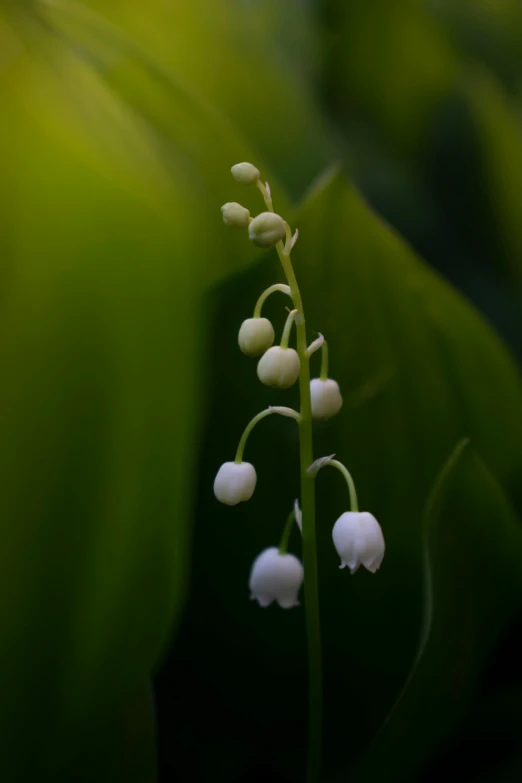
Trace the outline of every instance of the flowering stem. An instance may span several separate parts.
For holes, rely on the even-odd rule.
[[[287,349],[289,341],[291,330],[293,324],[298,310],[294,308],[289,314],[286,320],[282,335],[280,346],[282,348]]]
[[[291,295],[290,287],[285,284],[274,284],[265,290],[260,296],[256,304],[254,311],[253,317],[257,318],[261,317],[261,312],[262,306],[267,298],[273,293],[279,291],[284,293],[288,295]]]
[[[317,783],[320,779],[322,744],[322,656],[321,645],[315,519],[315,490],[314,477],[307,473],[307,468],[313,461],[313,444],[310,387],[310,377],[309,358],[307,351],[306,329],[302,299],[290,257],[291,246],[286,253],[282,240],[275,246],[291,291],[291,295],[297,312],[296,318],[297,350],[300,361],[299,385],[301,406],[299,426],[302,523],[305,603],[308,649],[309,695],[309,724],[307,770],[307,783]],[[272,200],[264,185],[259,180],[257,185],[263,195],[268,210],[273,211]]]
[[[328,378],[328,345],[326,339],[322,344],[321,368],[320,373],[320,380],[325,382]]]
[[[300,414],[296,411],[290,408],[282,406],[272,406],[257,414],[249,423],[245,429],[242,435],[236,452],[235,461],[236,464],[240,464],[243,459],[243,454],[247,440],[252,430],[259,421],[274,413],[292,418],[300,422]]]
[[[357,495],[353,479],[347,468],[340,462],[334,459],[330,459],[324,464],[329,465],[337,468],[344,476],[348,486],[350,498],[350,507],[352,512],[358,512],[358,504]]]
[[[279,547],[279,553],[284,555],[287,551],[288,543],[292,528],[293,523],[295,518],[295,511],[292,509],[287,519],[283,533],[281,539]]]
[[[322,742],[322,656],[321,645],[315,519],[315,488],[314,479],[307,472],[307,468],[313,461],[313,444],[311,411],[309,358],[307,354],[306,327],[301,296],[290,258],[284,251],[282,243],[278,243],[277,250],[291,290],[293,301],[299,314],[296,319],[297,349],[300,360],[300,372],[299,379],[301,410],[301,418],[299,423],[301,494],[305,602],[308,647],[309,687],[309,724],[307,774],[307,783],[317,783],[320,777]]]

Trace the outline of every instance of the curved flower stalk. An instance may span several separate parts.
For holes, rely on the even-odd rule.
[[[247,426],[240,440],[234,462],[226,462],[219,469],[213,485],[217,499],[230,506],[252,498],[257,479],[256,471],[251,463],[243,462],[243,452],[250,433],[257,423],[272,413],[295,418],[299,429],[301,507],[297,500],[285,527],[279,548],[269,547],[258,555],[252,566],[249,583],[252,598],[263,608],[275,602],[285,610],[299,605],[298,594],[304,578],[304,593],[307,628],[309,677],[309,722],[307,783],[319,783],[321,768],[322,692],[322,674],[315,521],[315,475],[326,464],[336,467],[344,473],[350,491],[351,509],[338,519],[332,532],[334,544],[341,557],[341,567],[348,566],[353,574],[361,564],[374,573],[380,565],[385,551],[381,528],[369,512],[359,512],[353,479],[345,467],[330,456],[314,461],[312,419],[329,419],[338,414],[343,403],[338,383],[328,376],[328,345],[322,334],[308,346],[303,302],[290,256],[299,236],[274,209],[269,185],[261,180],[259,170],[249,162],[242,162],[231,167],[232,175],[239,183],[257,186],[265,202],[265,210],[253,217],[247,209],[233,201],[221,207],[225,225],[247,230],[249,239],[259,248],[276,248],[287,283],[273,284],[259,296],[252,317],[243,321],[238,334],[239,347],[246,356],[259,357],[256,374],[262,383],[272,388],[288,389],[298,380],[300,396],[300,411],[284,407],[271,407],[257,414]],[[265,298],[280,291],[291,297],[293,306],[287,318],[279,345],[274,345],[275,331],[270,321],[260,315]],[[294,519],[302,533],[302,562],[286,550]],[[319,378],[310,378],[310,359],[320,349],[322,358]],[[290,338],[295,330],[295,347],[290,347]]]

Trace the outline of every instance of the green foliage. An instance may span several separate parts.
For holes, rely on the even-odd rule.
[[[495,310],[483,293],[476,298],[502,327],[511,279],[520,279],[522,247],[518,214],[522,149],[520,126],[520,10],[517,3],[430,3],[426,0],[321,2],[322,22],[305,3],[242,0],[39,2],[4,0],[0,8],[1,201],[0,206],[0,411],[0,585],[0,777],[2,781],[73,780],[153,781],[152,708],[142,685],[161,660],[185,607],[185,619],[174,647],[178,725],[167,746],[192,765],[192,779],[244,779],[262,754],[268,778],[300,779],[305,689],[303,614],[262,612],[247,600],[248,567],[262,547],[277,543],[298,488],[296,423],[271,417],[257,428],[246,449],[260,476],[254,500],[231,510],[216,504],[211,482],[221,461],[232,458],[244,424],[266,404],[293,404],[292,395],[259,387],[252,363],[237,350],[237,331],[263,287],[283,278],[273,255],[259,255],[242,232],[224,228],[218,207],[232,199],[261,212],[259,194],[232,181],[229,166],[250,159],[270,182],[276,208],[301,231],[294,255],[312,340],[320,327],[329,341],[331,374],[341,385],[346,404],[336,420],[317,424],[316,455],[335,452],[354,472],[362,507],[374,512],[386,532],[387,554],[379,575],[341,573],[330,539],[333,522],[347,507],[346,487],[334,472],[318,477],[319,556],[326,683],[326,774],[341,780],[350,776],[401,690],[397,706],[358,767],[359,780],[411,780],[464,713],[490,649],[520,606],[520,532],[509,503],[522,510],[522,389],[517,366],[504,345],[474,308],[419,257],[394,229],[401,228],[445,272],[469,268],[468,283],[482,262],[505,296]],[[334,158],[340,158],[368,197],[395,221],[391,229],[359,195],[343,169],[329,171],[296,208],[307,187]],[[472,442],[439,484],[422,524],[425,501],[446,457],[463,436]],[[275,295],[263,310],[282,329],[285,302]],[[513,345],[520,318],[518,309],[511,321]]]
[[[403,691],[354,778],[357,782],[372,781],[384,775],[391,781],[412,780],[412,773],[437,745],[446,732],[463,717],[487,655],[502,628],[520,608],[522,597],[522,529],[501,488],[485,466],[463,440],[451,455],[431,493],[424,520],[425,586],[424,626],[418,655]]]
[[[97,744],[113,724],[116,712],[157,661],[183,599],[187,556],[187,519],[192,502],[194,460],[205,373],[202,352],[206,323],[201,294],[208,286],[253,255],[249,248],[234,249],[234,240],[224,232],[218,209],[230,187],[227,166],[241,158],[261,161],[226,114],[205,97],[181,66],[159,56],[171,47],[172,20],[162,31],[160,3],[147,7],[163,46],[145,49],[121,27],[78,3],[5,4],[0,12],[3,204],[2,209],[2,384],[0,392],[3,432],[0,456],[0,511],[3,559],[1,609],[3,619],[0,723],[4,748],[0,764],[2,779],[69,778],[71,765],[80,757],[96,780],[112,751]],[[294,95],[288,109],[306,125],[311,103],[292,78],[274,80],[274,66],[265,87]],[[282,207],[287,203],[273,176],[272,188]],[[319,150],[315,130],[306,144]],[[224,47],[224,26],[217,47]]]
[[[516,367],[504,347],[475,311],[412,253],[411,249],[371,212],[341,174],[332,171],[317,185],[295,218],[301,232],[294,262],[306,308],[311,340],[315,324],[329,338],[331,376],[341,384],[346,405],[336,419],[316,426],[315,455],[334,453],[348,465],[356,481],[361,509],[372,510],[384,529],[388,552],[377,576],[361,573],[352,578],[337,569],[338,561],[331,542],[331,527],[348,505],[346,486],[334,471],[318,476],[318,524],[322,631],[329,698],[349,701],[351,710],[338,712],[331,701],[326,720],[327,765],[337,768],[352,764],[388,711],[415,655],[422,609],[422,513],[431,486],[450,449],[466,435],[510,493],[520,503],[519,465],[522,459],[522,388]],[[268,724],[274,709],[280,710],[286,720],[299,725],[300,703],[293,691],[274,692],[269,683],[277,670],[288,672],[289,660],[303,661],[303,628],[298,618],[258,612],[247,601],[248,566],[263,546],[275,545],[298,488],[296,435],[293,422],[262,422],[250,439],[245,456],[258,470],[258,485],[251,503],[231,509],[216,505],[211,489],[213,476],[221,461],[231,459],[244,422],[268,404],[295,404],[292,391],[276,395],[257,385],[254,364],[241,355],[236,344],[237,326],[254,305],[257,292],[280,277],[276,260],[266,258],[260,266],[223,287],[215,321],[210,423],[206,431],[197,520],[195,569],[191,616],[199,618],[187,631],[185,642],[195,651],[194,671],[205,665],[195,646],[203,628],[212,640],[214,677],[205,685],[216,704],[225,699],[240,658],[256,666],[257,691],[269,693],[255,704]],[[465,483],[459,503],[461,507],[472,501],[483,480]],[[265,310],[281,328],[285,317],[280,302],[270,301]],[[251,708],[251,691],[234,697],[238,715]],[[432,666],[444,665],[445,647],[435,642]],[[266,735],[267,756],[280,754],[283,749]],[[447,562],[448,578],[458,579],[458,560]],[[417,705],[421,715],[431,712],[429,694]],[[347,748],[344,737],[353,736],[353,745]],[[298,542],[290,540],[290,551],[298,550]],[[233,407],[235,416],[223,415]]]

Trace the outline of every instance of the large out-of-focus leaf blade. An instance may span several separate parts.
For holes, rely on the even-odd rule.
[[[421,763],[462,716],[467,706],[482,665],[492,643],[504,625],[522,605],[522,529],[502,489],[476,454],[463,442],[454,451],[436,482],[425,511],[424,524],[425,570],[424,627],[417,659],[403,691],[382,729],[370,747],[361,766],[349,779],[362,783],[373,781],[383,776],[389,781],[409,781],[418,770]]]
[[[157,776],[157,755],[156,732],[155,728],[156,720],[153,688],[151,683],[147,681],[136,693],[124,707],[118,726],[119,730],[115,744],[111,748],[111,754],[110,779],[111,783],[155,783]]]
[[[394,146],[403,153],[418,153],[430,139],[427,129],[437,107],[453,86],[458,64],[455,54],[432,10],[421,0],[397,0],[393,5],[383,0],[369,0],[362,4],[355,0],[339,3],[324,0],[325,14],[332,42],[328,52],[326,90],[331,103],[340,119],[353,123],[369,121],[385,147]]]
[[[522,282],[522,231],[519,209],[522,193],[522,122],[515,104],[511,103],[507,94],[493,77],[483,70],[477,70],[467,83],[465,97],[473,125],[476,158],[475,162],[480,173],[483,186],[483,199],[488,205],[486,217],[497,241],[497,258],[506,265],[519,287]]]
[[[267,162],[298,197],[311,179],[328,163],[333,151],[327,128],[309,85],[310,74],[316,67],[310,11],[293,0],[282,5],[275,0],[252,4],[236,0],[194,0],[190,2],[165,3],[160,0],[151,0],[144,9],[143,3],[126,0],[74,2],[67,0],[52,0],[45,12],[47,18],[74,37],[92,35],[95,26],[98,54],[108,71],[121,71],[113,51],[101,48],[105,37],[99,33],[103,26],[108,32],[112,25],[135,41],[144,51],[153,53],[154,61],[191,91],[204,97],[235,125],[257,150],[256,158]],[[221,144],[219,125],[211,125],[205,132],[215,137],[207,147],[211,153],[215,144]],[[301,60],[307,60],[306,68],[290,55],[295,47],[302,51]],[[133,81],[132,87],[140,88],[140,84]],[[205,128],[195,128],[201,134]]]
[[[206,287],[249,258],[235,251],[233,233],[225,231],[219,211],[228,184],[231,201],[240,190],[226,166],[252,154],[238,133],[189,93],[174,90],[169,79],[157,105],[173,133],[165,134],[154,112],[145,112],[146,98],[155,106],[154,81],[140,56],[133,58],[134,73],[120,72],[129,89],[144,75],[139,104],[114,86],[89,48],[55,28],[38,5],[5,3],[0,20],[0,84],[2,192],[1,196],[0,425],[0,691],[1,779],[6,780],[70,780],[78,757],[87,764],[126,700],[156,664],[182,603],[186,575],[187,527],[205,373],[201,363],[206,313],[201,300]]]
[[[467,435],[519,507],[522,457],[522,387],[518,371],[506,348],[471,306],[423,263],[402,240],[373,214],[341,173],[325,178],[308,198],[296,221],[300,234],[292,256],[303,296],[310,342],[320,331],[329,342],[330,375],[340,383],[346,404],[336,418],[315,426],[315,457],[333,453],[350,468],[356,481],[361,507],[374,513],[383,526],[388,553],[377,576],[359,572],[352,578],[337,567],[339,563],[331,541],[331,529],[337,517],[349,507],[346,487],[335,471],[321,471],[317,480],[318,553],[326,688],[325,735],[327,765],[345,766],[356,758],[391,707],[414,659],[422,607],[422,511],[431,486],[453,445]],[[237,351],[237,329],[242,319],[248,317],[262,288],[282,278],[275,257],[265,257],[259,267],[224,285],[214,327],[212,396],[202,464],[190,622],[182,638],[190,650],[190,669],[217,704],[227,700],[227,727],[237,729],[245,749],[266,748],[268,769],[283,749],[274,739],[272,716],[276,712],[299,733],[305,731],[301,712],[306,680],[298,678],[304,664],[303,617],[262,610],[248,600],[247,582],[249,565],[262,548],[277,543],[288,512],[299,492],[295,423],[270,419],[260,424],[250,438],[245,455],[257,467],[258,483],[253,500],[232,509],[218,505],[212,493],[212,480],[220,463],[232,458],[243,426],[257,411],[270,404],[297,405],[297,391],[277,392],[258,386],[254,363]],[[275,296],[264,306],[279,330],[284,320],[286,303]],[[254,714],[255,731],[245,737],[234,715]],[[272,671],[293,671],[283,692],[271,678]],[[255,668],[255,685],[228,692],[229,681],[250,683]],[[180,693],[180,714],[191,710]],[[313,374],[318,374],[320,358],[312,357]],[[210,644],[214,652],[210,663],[204,652]],[[299,551],[299,541],[291,538],[291,551]],[[200,633],[207,640],[200,653]]]

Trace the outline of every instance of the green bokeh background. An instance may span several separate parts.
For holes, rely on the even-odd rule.
[[[522,193],[522,12],[516,0],[395,0],[221,0],[0,1],[0,360],[0,780],[5,781],[303,781],[307,710],[304,611],[259,610],[247,597],[250,562],[263,547],[275,544],[298,489],[296,424],[272,417],[257,428],[246,447],[260,477],[253,501],[231,509],[216,503],[211,482],[220,463],[231,458],[245,422],[266,404],[297,404],[296,391],[274,392],[257,384],[254,364],[237,351],[237,330],[265,286],[283,279],[274,254],[253,249],[243,232],[225,230],[218,208],[226,201],[240,200],[254,213],[261,210],[260,196],[230,179],[230,165],[251,159],[270,183],[277,209],[300,231],[294,256],[312,340],[320,330],[329,339],[332,375],[341,383],[345,404],[337,419],[316,425],[315,455],[334,453],[353,470],[362,506],[376,514],[386,535],[387,555],[379,575],[341,573],[330,539],[331,525],[347,505],[346,490],[336,473],[318,478],[318,548],[325,664],[324,781],[455,781],[457,764],[465,764],[470,782],[520,779],[518,632],[522,603],[522,385],[520,381],[522,234],[519,212]],[[285,320],[284,303],[276,295],[264,307],[279,330]]]

